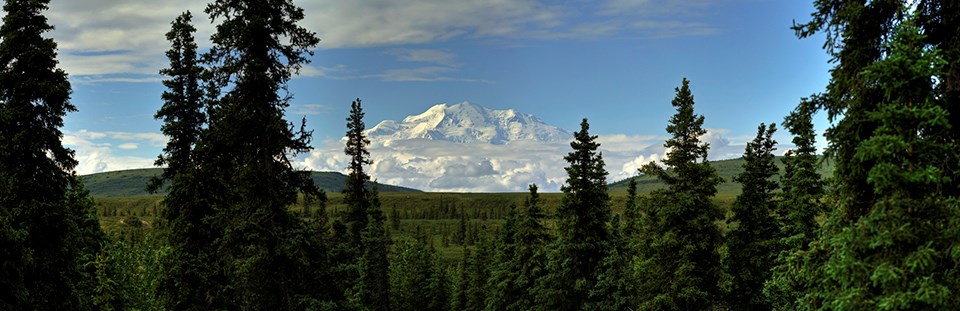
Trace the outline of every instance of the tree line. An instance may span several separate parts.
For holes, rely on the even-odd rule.
[[[345,153],[351,158],[343,194],[347,210],[332,219],[325,209],[326,197],[289,159],[310,149],[311,132],[282,118],[291,98],[286,83],[307,63],[320,39],[299,25],[305,14],[289,0],[212,1],[204,11],[217,24],[209,51],[198,52],[190,11],[178,16],[171,24],[162,106],[156,114],[169,141],[155,163],[165,169],[147,187],[154,191],[170,183],[161,211],[161,234],[142,244],[110,243],[99,227],[93,201],[74,172],[73,152],[61,144],[63,115],[77,109],[69,102],[70,88],[66,73],[57,67],[55,42],[42,34],[52,29],[43,15],[49,0],[6,0],[0,40],[0,309],[84,310],[88,309],[267,310],[918,310],[960,308],[960,200],[959,104],[960,6],[952,1],[817,1],[811,21],[792,27],[800,38],[826,34],[825,48],[835,63],[827,89],[802,100],[780,124],[791,133],[794,147],[785,154],[783,174],[774,164],[776,124],[759,124],[756,137],[745,146],[743,172],[734,178],[744,189],[728,212],[712,201],[721,179],[707,160],[709,145],[702,141],[704,117],[696,113],[689,80],[683,79],[671,104],[677,110],[668,123],[667,158],[645,165],[638,173],[658,177],[667,187],[641,196],[632,181],[621,213],[613,213],[600,146],[584,118],[570,145],[562,201],[552,214],[543,207],[535,184],[522,205],[510,209],[496,235],[477,234],[457,264],[444,264],[435,246],[421,233],[409,238],[391,238],[377,188],[364,168],[371,164],[361,99],[353,100],[347,122]],[[825,156],[836,162],[835,176],[825,181],[816,172],[818,161],[812,117],[822,111],[832,119]],[[312,208],[298,215],[288,209],[302,195]],[[467,239],[465,228],[454,239]]]

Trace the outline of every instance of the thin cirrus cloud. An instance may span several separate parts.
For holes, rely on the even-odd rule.
[[[437,0],[404,1],[384,0],[349,1],[321,0],[300,3],[307,17],[301,24],[317,33],[322,40],[320,49],[371,47],[385,47],[437,43],[455,40],[485,40],[489,42],[524,40],[594,39],[618,34],[639,37],[660,37],[710,34],[719,30],[697,20],[699,13],[707,10],[712,2],[700,0],[679,1],[611,0],[592,2],[557,2],[520,0],[498,1],[459,1]],[[59,44],[61,65],[79,83],[118,82],[156,82],[159,70],[167,64],[163,52],[169,48],[165,36],[173,19],[183,11],[190,10],[194,15],[194,24],[198,30],[196,36],[201,49],[207,48],[214,26],[202,11],[206,5],[203,1],[86,0],[82,1],[56,1],[50,5],[49,18],[55,29],[51,34]],[[300,73],[306,76],[323,76],[331,78],[379,78],[386,81],[456,81],[475,82],[483,80],[438,76],[436,65],[449,69],[460,67],[453,52],[427,49],[401,49],[393,50],[399,61],[428,63],[436,66],[411,69],[398,69],[377,74],[347,76],[334,74],[319,67],[307,67]]]
[[[321,76],[329,79],[336,80],[376,79],[381,81],[396,82],[443,82],[448,81],[482,83],[493,83],[488,80],[462,77],[458,76],[461,64],[456,61],[456,55],[451,52],[433,49],[391,49],[386,54],[392,56],[399,62],[417,64],[421,66],[391,68],[375,73],[358,73],[355,69],[342,64],[330,67],[316,66],[306,66],[301,71],[301,75],[310,76]]]
[[[433,49],[413,49],[399,48],[388,51],[388,54],[393,55],[400,61],[407,62],[432,63],[439,65],[450,67],[458,67],[461,65],[456,62],[456,55],[448,51]]]
[[[290,111],[293,116],[318,115],[326,113],[334,110],[333,106],[322,104],[294,104],[290,106]]]

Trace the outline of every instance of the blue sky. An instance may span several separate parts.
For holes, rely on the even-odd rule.
[[[699,112],[706,117],[706,125],[729,150],[719,152],[729,156],[755,135],[759,122],[780,122],[802,97],[821,91],[828,81],[830,68],[821,37],[799,40],[789,28],[793,21],[806,22],[813,9],[810,1],[750,0],[459,1],[439,0],[411,1],[294,1],[307,12],[302,25],[316,32],[322,40],[309,67],[289,84],[294,97],[287,116],[292,120],[306,117],[318,150],[331,149],[344,132],[344,121],[352,98],[363,98],[369,128],[384,119],[398,120],[422,112],[434,104],[468,102],[496,109],[515,109],[571,131],[577,129],[581,117],[590,118],[592,133],[607,137],[647,137],[635,150],[657,145],[672,112],[670,101],[683,76],[690,79]],[[207,47],[212,26],[202,11],[204,5],[185,0],[153,1],[74,0],[53,2],[47,16],[57,29],[50,35],[59,42],[61,66],[71,74],[73,102],[80,111],[66,116],[66,143],[77,151],[80,173],[148,166],[165,143],[153,114],[160,107],[161,77],[155,73],[167,63],[162,53],[169,47],[163,36],[173,18],[184,9],[194,12],[201,47]],[[611,177],[625,177],[626,165],[608,170],[621,172]],[[788,144],[789,136],[781,129],[777,140]],[[827,125],[824,117],[818,115],[817,126],[821,131]],[[334,156],[329,151],[310,156]],[[473,190],[469,187],[439,190]],[[630,145],[610,148],[629,149]]]

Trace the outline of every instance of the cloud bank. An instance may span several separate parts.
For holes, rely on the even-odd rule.
[[[562,158],[572,150],[568,142],[513,141],[503,145],[483,144],[466,144],[453,142],[421,139],[373,141],[369,149],[374,163],[369,169],[372,177],[383,183],[405,186],[428,191],[457,192],[521,192],[527,190],[527,185],[535,183],[545,192],[559,192],[567,177],[565,170],[567,162]],[[608,173],[608,183],[635,176],[639,167],[651,161],[661,161],[666,155],[666,150],[663,146],[666,136],[644,135],[601,135],[598,139]],[[297,164],[299,168],[323,171],[335,171],[345,173],[349,158],[343,154],[343,143],[339,141],[326,141],[314,151],[302,157]],[[743,153],[745,142],[733,143],[723,135],[728,131],[721,129],[711,129],[701,138],[711,146],[709,160],[715,160],[739,157]]]
[[[527,140],[513,141],[503,145],[485,144],[467,144],[445,141],[413,139],[409,140],[374,141],[369,148],[374,163],[368,169],[372,177],[382,183],[404,186],[429,191],[458,192],[523,192],[529,184],[536,184],[545,192],[559,192],[567,177],[564,168],[568,165],[562,158],[572,150],[568,142],[542,142]],[[108,171],[152,167],[156,156],[166,144],[166,137],[158,133],[96,132],[83,130],[64,134],[63,144],[75,150],[78,162],[77,173],[82,175]],[[600,135],[598,139],[608,173],[608,183],[635,176],[641,166],[652,161],[660,161],[666,157],[666,149],[662,146],[667,136],[649,135]],[[295,163],[296,168],[321,171],[346,172],[349,159],[343,152],[343,141],[327,140],[310,153],[301,155]],[[724,135],[730,131],[723,129],[711,129],[701,138],[710,145],[709,160],[733,159],[742,155],[747,140],[732,140]],[[778,155],[789,149],[789,145],[780,144]]]

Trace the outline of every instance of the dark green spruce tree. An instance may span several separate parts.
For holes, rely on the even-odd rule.
[[[161,82],[167,88],[160,97],[165,102],[154,117],[164,121],[160,131],[170,138],[162,155],[158,156],[155,165],[164,167],[162,176],[152,179],[148,188],[154,192],[159,189],[164,181],[173,181],[177,176],[186,175],[195,165],[193,150],[207,121],[204,109],[204,93],[202,87],[204,69],[200,64],[194,35],[197,29],[192,25],[192,14],[188,11],[178,16],[171,24],[171,30],[165,34],[172,47],[166,53],[170,67],[160,70],[160,74],[169,78]],[[173,206],[174,214],[182,213],[180,206]],[[183,187],[170,187],[177,191]]]
[[[815,272],[808,269],[815,269],[817,265],[807,257],[810,242],[816,239],[819,226],[815,218],[825,212],[822,200],[824,193],[824,184],[817,170],[818,164],[815,143],[816,134],[812,122],[813,107],[810,100],[804,99],[793,112],[786,117],[782,125],[794,135],[793,142],[795,149],[788,151],[783,158],[784,172],[781,178],[781,192],[778,207],[781,240],[780,244],[782,248],[778,255],[770,277],[764,286],[764,294],[774,310],[795,310],[800,308],[796,303],[798,298],[804,294],[814,282],[822,278]]]
[[[726,240],[728,254],[724,259],[724,266],[731,279],[731,286],[727,295],[728,306],[736,310],[763,310],[770,309],[770,304],[762,293],[764,282],[770,278],[771,270],[779,250],[779,227],[773,215],[776,209],[775,192],[778,188],[777,182],[773,179],[778,172],[773,152],[776,148],[777,142],[772,138],[776,128],[774,124],[767,125],[760,123],[756,138],[747,144],[743,157],[743,171],[733,179],[742,185],[742,191],[733,203],[732,216],[728,221],[732,229],[727,233]]]
[[[494,259],[493,246],[491,239],[488,235],[477,232],[475,251],[469,263],[467,274],[467,279],[469,283],[467,290],[466,310],[474,311],[477,310],[484,310],[490,295],[492,268]],[[486,231],[486,226],[480,226],[477,231]]]
[[[367,147],[370,142],[365,135],[364,113],[361,106],[361,101],[358,99],[352,102],[350,115],[347,119],[347,139],[345,153],[352,158],[348,168],[350,172],[347,177],[343,191],[345,203],[348,205],[347,226],[353,230],[359,225],[359,257],[357,261],[357,281],[351,291],[353,303],[359,310],[390,310],[390,287],[388,272],[389,267],[386,229],[384,225],[385,217],[380,207],[379,195],[377,189],[366,189],[371,177],[364,172],[364,166],[372,163]],[[363,221],[358,220],[363,213]]]
[[[631,241],[638,237],[640,221],[642,216],[638,200],[637,187],[637,182],[636,178],[632,178],[628,181],[627,194],[627,198],[623,210],[623,227],[624,231],[623,233],[624,237]]]
[[[469,248],[463,246],[463,252],[461,260],[455,268],[453,277],[451,281],[452,286],[451,295],[450,310],[466,310],[467,306],[467,298],[468,288],[470,284],[468,276],[468,270],[469,260],[471,257],[471,253]]]
[[[683,79],[681,87],[677,88],[672,104],[677,110],[666,129],[672,136],[664,145],[669,151],[663,163],[667,168],[660,167],[655,163],[649,163],[642,168],[642,172],[657,177],[665,184],[667,188],[654,191],[644,201],[646,216],[641,227],[643,240],[639,244],[641,302],[640,310],[705,310],[715,305],[720,297],[719,281],[723,273],[717,249],[724,241],[716,222],[724,217],[723,211],[711,200],[717,191],[716,187],[722,180],[707,160],[709,145],[699,139],[707,132],[702,127],[705,117],[694,114],[694,99],[687,79]]]
[[[839,31],[840,36],[827,39],[842,39],[837,68],[856,69],[856,74],[835,70],[827,90],[825,107],[832,117],[839,118],[827,133],[831,155],[836,159],[835,188],[830,196],[837,208],[827,216],[819,243],[825,260],[821,264],[825,278],[814,284],[801,299],[800,305],[820,309],[862,310],[869,309],[928,310],[955,309],[960,307],[960,297],[954,293],[960,286],[960,258],[957,251],[960,247],[960,205],[957,198],[956,165],[960,148],[951,114],[956,105],[946,93],[943,85],[951,77],[937,44],[931,44],[923,35],[923,26],[910,3],[848,3],[854,10],[845,15],[835,15],[818,4],[821,14],[801,30],[818,31],[822,21],[842,25],[828,31]],[[881,43],[872,45],[880,53],[871,55],[846,55],[864,48],[850,45],[864,39],[857,35],[866,35]],[[889,22],[889,28],[880,28],[880,33],[862,33],[865,19],[878,19]],[[942,11],[943,15],[956,16],[956,11]],[[885,4],[885,11],[875,11]],[[957,7],[944,4],[943,9]]]
[[[194,150],[198,159],[198,181],[205,186],[203,202],[209,202],[214,214],[208,222],[221,233],[213,243],[218,267],[224,271],[225,286],[219,296],[226,302],[225,309],[277,310],[327,307],[332,300],[342,300],[343,290],[331,290],[321,236],[288,210],[300,193],[320,195],[308,172],[292,169],[291,157],[309,150],[311,132],[305,131],[305,119],[298,130],[283,118],[292,96],[287,92],[287,82],[305,64],[319,40],[315,34],[297,25],[304,17],[303,10],[288,0],[265,0],[239,1],[217,0],[207,5],[205,11],[213,22],[219,22],[211,39],[213,46],[204,57],[210,71],[215,98],[207,105],[208,124]]]
[[[590,291],[591,303],[584,309],[597,310],[626,310],[639,306],[638,283],[634,269],[637,254],[635,242],[639,237],[640,213],[637,200],[637,183],[635,177],[628,180],[627,198],[623,208],[623,217],[615,214],[610,226],[611,237],[608,255],[601,262],[601,271],[596,286]]]
[[[614,216],[610,226],[611,236],[608,249],[608,254],[601,263],[597,284],[590,291],[591,299],[584,309],[589,310],[628,310],[639,305],[637,282],[633,269],[634,265],[633,260],[634,252],[626,235],[627,225],[618,214]]]
[[[515,246],[513,262],[514,279],[513,283],[517,293],[517,299],[508,306],[507,310],[530,310],[536,307],[536,299],[535,294],[532,290],[535,286],[537,281],[547,274],[546,265],[546,248],[551,239],[549,232],[543,223],[546,216],[540,205],[540,198],[537,186],[533,184],[529,186],[530,194],[518,218],[514,242]]]
[[[486,302],[486,308],[496,310],[505,310],[510,303],[518,300],[515,283],[515,278],[513,264],[516,246],[515,241],[517,228],[518,212],[515,205],[511,205],[509,210],[505,218],[503,226],[499,229],[496,244],[496,250],[490,268],[491,273],[488,286],[490,293]]]
[[[154,117],[164,121],[161,130],[169,139],[163,153],[154,164],[164,167],[162,176],[154,177],[147,186],[149,191],[158,191],[166,181],[170,183],[169,191],[163,202],[165,206],[161,215],[166,223],[166,240],[171,247],[171,253],[163,260],[167,271],[162,277],[158,290],[167,307],[178,310],[189,309],[207,309],[220,307],[224,303],[218,300],[218,291],[223,285],[214,282],[220,278],[214,262],[212,244],[218,233],[204,222],[214,212],[201,196],[203,184],[197,182],[197,160],[193,151],[200,138],[206,119],[204,108],[205,98],[202,86],[204,70],[200,65],[194,34],[196,30],[191,23],[193,15],[189,12],[184,12],[171,23],[171,29],[165,36],[172,46],[166,53],[171,67],[161,70],[160,74],[169,77],[161,83],[168,89],[161,95],[164,103]]]
[[[394,245],[394,256],[390,262],[391,307],[395,310],[447,310],[450,305],[450,287],[445,270],[435,249],[426,241],[427,237],[419,233],[412,239],[398,239]]]
[[[781,179],[782,192],[778,212],[780,214],[785,246],[792,249],[805,249],[809,243],[815,238],[818,225],[815,218],[825,211],[820,201],[824,192],[824,184],[817,169],[819,165],[815,145],[816,134],[813,127],[813,108],[805,98],[798,107],[785,118],[783,125],[794,135],[793,142],[795,149],[788,151],[783,158],[784,168],[784,173]]]
[[[351,103],[351,112],[347,119],[346,147],[344,151],[350,158],[348,169],[350,173],[347,177],[343,191],[344,201],[348,208],[344,221],[351,235],[351,239],[354,244],[359,244],[361,232],[367,226],[368,215],[367,211],[370,207],[370,203],[366,184],[370,181],[370,177],[364,170],[364,166],[372,164],[367,146],[371,143],[364,133],[365,126],[362,119],[364,115],[359,98]]]
[[[63,146],[61,128],[65,114],[76,110],[70,101],[71,87],[65,72],[57,67],[57,43],[43,35],[53,29],[42,13],[48,9],[49,0],[6,0],[3,7],[5,13],[0,31],[0,310],[81,310],[91,306],[93,270],[87,263],[92,262],[104,237],[93,210],[93,204],[79,179],[73,172],[76,164],[73,151]]]
[[[548,254],[547,275],[539,280],[536,289],[538,296],[537,303],[543,308],[553,310],[580,310],[589,302],[589,292],[596,284],[601,260],[607,256],[607,248],[610,237],[607,224],[611,217],[610,198],[607,191],[606,174],[602,154],[598,152],[599,144],[596,140],[597,136],[590,135],[587,119],[583,119],[580,131],[574,133],[574,141],[570,143],[573,150],[564,159],[570,164],[566,169],[568,176],[566,183],[562,188],[564,195],[557,210],[558,223],[557,238],[550,247],[552,251]]]
[[[546,247],[551,238],[547,229],[543,223],[546,216],[540,205],[540,199],[537,186],[532,184],[529,188],[530,194],[525,203],[524,208],[520,213],[516,221],[513,242],[513,257],[496,267],[492,273],[498,281],[491,285],[491,293],[487,300],[488,308],[499,310],[532,310],[537,308],[535,292],[532,291],[538,280],[546,275]]]

